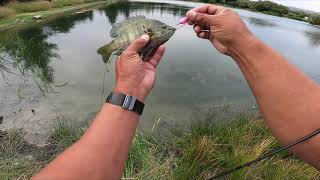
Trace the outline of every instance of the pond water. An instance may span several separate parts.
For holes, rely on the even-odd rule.
[[[189,9],[200,4],[177,1],[141,2],[141,1],[117,3],[88,12],[58,18],[52,21],[24,28],[8,30],[0,33],[0,73],[0,115],[5,118],[0,128],[20,127],[26,129],[28,138],[35,141],[44,138],[51,126],[61,118],[73,121],[83,122],[94,117],[114,85],[114,60],[107,64],[103,63],[102,58],[96,53],[97,49],[111,40],[109,33],[113,24],[131,16],[143,15],[148,18],[157,19],[173,26],[182,18]],[[164,119],[183,122],[188,121],[194,112],[229,103],[239,106],[253,106],[255,102],[245,80],[236,65],[230,58],[218,53],[209,42],[196,38],[190,26],[185,26],[177,32],[167,44],[167,51],[159,68],[157,84],[147,101],[145,111],[141,121],[142,126],[148,128],[158,121]],[[265,42],[280,52],[307,74],[318,81],[320,72],[320,29],[303,22],[250,12],[243,10],[236,10],[255,34]]]

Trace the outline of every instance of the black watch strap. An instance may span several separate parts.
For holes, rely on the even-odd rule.
[[[145,106],[144,103],[140,102],[136,97],[127,95],[125,94],[111,92],[106,101],[106,103],[108,103],[120,106],[125,109],[138,113],[140,115],[142,115],[144,107]]]

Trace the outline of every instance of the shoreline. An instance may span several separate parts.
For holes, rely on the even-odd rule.
[[[12,18],[0,20],[0,31],[1,31],[13,28],[21,28],[32,25],[45,23],[51,20],[53,20],[59,17],[72,14],[81,11],[83,11],[79,13],[83,13],[87,12],[86,10],[90,11],[96,8],[107,5],[117,2],[117,0],[106,0],[102,1],[82,4],[73,6],[66,6],[62,8],[57,8],[52,10],[44,11],[40,11],[36,12],[19,14]],[[41,20],[36,20],[32,18],[35,16],[41,16]]]
[[[1,31],[13,28],[21,28],[37,24],[41,24],[57,18],[63,16],[70,15],[79,11],[82,13],[88,12],[86,10],[90,11],[94,9],[114,3],[118,2],[118,0],[102,0],[104,1],[93,2],[70,6],[67,6],[46,11],[40,11],[28,13],[17,14],[15,17],[9,18],[0,19],[0,31]],[[316,27],[320,27],[320,25],[313,24],[309,22],[309,20],[297,18],[293,18],[286,16],[281,16],[276,14],[272,12],[265,12],[267,11],[262,12],[253,10],[246,8],[242,8],[242,7],[234,5],[215,3],[222,6],[244,10],[261,14],[268,15],[285,18],[307,23],[311,25]],[[187,0],[182,2],[191,2],[202,3],[199,1],[193,1]],[[35,16],[41,16],[41,19],[37,20],[33,18]],[[160,3],[166,3],[165,1]],[[132,1],[127,1],[130,2]],[[145,1],[148,2],[150,1]],[[207,3],[210,4],[212,3]]]

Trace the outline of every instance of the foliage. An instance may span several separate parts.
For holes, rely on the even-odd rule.
[[[15,15],[15,11],[11,9],[3,7],[0,7],[0,20],[2,18],[6,18],[11,17]]]
[[[52,5],[56,8],[60,8],[66,6],[70,6],[84,3],[84,0],[56,0],[55,2],[54,0],[54,5]]]
[[[6,6],[13,9],[17,12],[21,12],[19,13],[26,12],[30,12],[43,11],[48,10],[52,8],[52,4],[50,2],[46,1],[41,1],[37,2],[32,2],[14,3],[10,3]]]
[[[281,16],[288,14],[289,10],[289,8],[283,5],[278,4],[270,1],[259,1],[255,2],[250,2],[249,7],[251,9],[261,12],[272,12],[277,14]]]
[[[320,25],[320,14],[312,14],[310,17],[310,23],[316,25]]]
[[[236,6],[241,8],[245,8],[246,9],[250,7],[250,4],[251,2],[247,0],[238,0],[233,4]]]

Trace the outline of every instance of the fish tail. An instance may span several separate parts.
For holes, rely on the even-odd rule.
[[[102,56],[104,62],[107,63],[109,60],[111,55],[114,51],[114,41],[111,41],[111,42],[105,45],[100,48],[99,48],[97,52]]]

